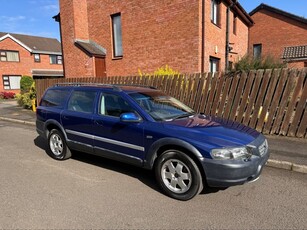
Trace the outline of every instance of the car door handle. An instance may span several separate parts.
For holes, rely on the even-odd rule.
[[[103,125],[103,121],[98,120],[94,120],[94,124],[97,125],[101,125],[102,126]]]
[[[62,119],[68,120],[70,118],[68,116],[62,115]]]

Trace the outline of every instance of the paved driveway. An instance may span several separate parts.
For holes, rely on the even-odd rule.
[[[167,197],[160,193],[150,172],[123,164],[104,159],[83,154],[75,154],[74,158],[63,162],[56,161],[47,156],[44,150],[44,142],[37,135],[32,127],[0,122],[0,229],[6,228],[15,229],[19,228],[28,229],[38,228],[43,229],[73,229],[77,228],[130,229],[201,229],[206,228],[227,229],[294,228],[307,229],[306,215],[307,211],[307,185],[306,174],[297,173],[269,168],[265,168],[261,178],[256,182],[242,186],[232,187],[225,190],[209,190],[206,194],[202,194],[187,202],[181,202]]]

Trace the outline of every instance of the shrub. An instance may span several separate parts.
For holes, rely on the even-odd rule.
[[[30,99],[32,100],[36,99],[36,92],[35,83],[34,80],[31,86],[29,91],[30,95]]]
[[[32,77],[26,76],[22,76],[20,83],[21,93],[17,95],[16,94],[17,101],[19,105],[25,108],[30,109],[32,108],[32,100],[36,99],[36,95],[35,82]]]
[[[29,92],[27,93],[21,94],[17,94],[16,96],[18,105],[19,105],[27,109],[31,109],[32,107],[32,101],[30,97],[30,93]]]
[[[11,99],[15,98],[15,93],[11,92],[0,92],[0,99]]]
[[[34,81],[32,77],[28,76],[22,76],[20,82],[20,86],[21,94],[29,92],[32,85]]]
[[[256,59],[250,56],[246,55],[240,60],[234,64],[234,68],[230,71],[245,71],[261,69],[267,69],[282,68],[286,66],[286,64],[281,62],[280,60],[276,59],[271,56],[267,56],[263,58],[256,58]]]
[[[174,75],[179,75],[180,73],[178,71],[174,70],[167,65],[163,66],[157,69],[153,72],[152,73],[148,73],[142,72],[139,68],[138,71],[139,75],[142,76],[157,76]]]

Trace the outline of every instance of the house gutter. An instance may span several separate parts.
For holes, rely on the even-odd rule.
[[[65,59],[63,49],[63,38],[62,33],[61,20],[60,13],[58,13],[58,14],[52,17],[55,21],[59,23],[59,29],[60,33],[61,45],[62,58],[63,74],[64,79],[65,77]]]
[[[230,22],[229,24],[230,18],[230,9],[231,5],[228,5],[226,11],[226,38],[225,55],[225,71],[226,73],[229,69],[229,53],[230,49],[229,38],[229,32]]]
[[[204,52],[205,46],[204,44],[205,40],[205,35],[204,20],[205,16],[204,18],[205,11],[204,13],[205,9],[204,10],[205,6],[205,0],[202,0],[202,4],[201,5],[202,8],[201,13],[202,11],[201,20],[202,20],[201,25],[201,73],[204,73]]]

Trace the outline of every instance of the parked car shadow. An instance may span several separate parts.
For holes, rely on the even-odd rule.
[[[156,183],[155,177],[153,171],[148,170],[127,164],[120,162],[101,157],[81,152],[77,151],[72,151],[72,159],[103,168],[121,173],[137,179],[152,189],[162,193],[162,192]],[[38,147],[42,149],[49,156],[48,147],[46,141],[41,136],[37,136],[34,140],[34,144]],[[227,188],[211,188],[204,184],[204,190],[199,194],[209,194],[219,192],[220,190],[224,190]]]
[[[152,171],[137,167],[127,164],[116,161],[101,157],[76,151],[72,151],[72,159],[79,161],[99,167],[103,168],[122,173],[123,174],[133,177],[137,179],[149,187],[159,192],[161,192],[155,181],[155,179],[154,175]],[[49,155],[48,148],[46,141],[42,137],[38,136],[34,139],[34,144],[41,149],[48,155]]]

